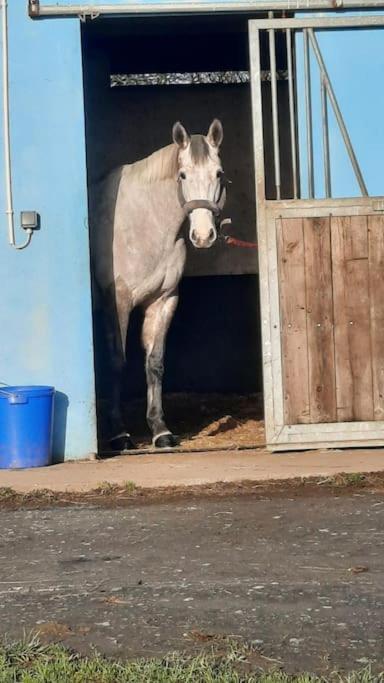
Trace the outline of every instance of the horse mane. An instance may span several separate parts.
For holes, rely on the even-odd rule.
[[[178,169],[178,146],[175,144],[171,144],[156,151],[149,156],[132,164],[130,164],[124,167],[124,175],[129,177],[130,180],[135,181],[140,184],[149,184],[176,176]]]

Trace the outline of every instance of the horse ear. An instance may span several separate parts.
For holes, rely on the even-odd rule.
[[[209,144],[214,147],[219,148],[222,142],[223,138],[223,127],[221,121],[217,119],[214,119],[211,124],[207,135],[207,139]]]
[[[179,122],[176,122],[174,125],[172,130],[173,140],[179,147],[185,149],[188,145],[190,141],[190,137],[183,125]]]

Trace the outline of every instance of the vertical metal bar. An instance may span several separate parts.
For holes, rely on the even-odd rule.
[[[261,79],[260,46],[260,30],[254,26],[254,22],[249,21],[249,39],[250,61],[251,85],[252,113],[252,122],[254,149],[255,175],[256,189],[256,201],[258,214],[261,205],[265,199],[265,170],[264,147],[263,117]]]
[[[286,34],[287,63],[288,67],[289,104],[290,120],[291,155],[292,163],[293,189],[294,198],[297,199],[298,195],[297,164],[296,126],[294,93],[293,80],[292,49],[292,40],[291,29],[287,29]]]
[[[275,47],[275,29],[269,29],[269,42],[270,62],[271,84],[272,110],[273,137],[274,153],[274,169],[276,192],[276,199],[280,201],[281,195],[280,164],[279,135],[278,111],[277,92],[276,56]]]
[[[337,122],[349,155],[356,178],[363,196],[368,196],[367,188],[358,162],[341,112],[321,53],[317,40],[312,29],[308,29],[309,37],[314,52],[321,72],[325,87],[334,111]]]
[[[331,197],[331,186],[330,165],[329,142],[328,110],[327,101],[327,94],[323,74],[321,74],[320,84],[321,92],[322,127],[323,141],[324,178],[325,190],[326,199]]]
[[[303,29],[304,62],[305,97],[306,119],[307,156],[308,198],[314,198],[314,179],[313,156],[313,141],[312,118],[311,84],[308,35],[307,29]]]
[[[252,120],[253,126],[256,193],[258,247],[261,315],[263,373],[264,383],[264,406],[266,437],[268,444],[273,443],[277,432],[281,431],[283,423],[282,410],[281,353],[279,348],[280,340],[280,331],[279,308],[278,304],[271,308],[271,298],[278,301],[277,266],[276,250],[271,253],[270,240],[275,244],[276,221],[269,208],[271,202],[265,201],[265,173],[262,98],[260,51],[260,37],[263,33],[252,19],[249,23],[249,38],[252,108]]]

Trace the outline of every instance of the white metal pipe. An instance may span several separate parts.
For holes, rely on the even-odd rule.
[[[295,101],[293,80],[294,78],[293,72],[292,51],[292,40],[291,29],[287,29],[286,34],[287,63],[288,67],[289,106],[290,118],[291,158],[292,156],[292,165],[293,187],[294,199],[297,199],[298,195],[297,163],[296,125],[295,106]]]
[[[254,27],[254,21],[249,21],[249,39],[251,84],[252,112],[252,127],[254,148],[255,170],[256,199],[257,203],[257,211],[259,214],[259,208],[265,200],[265,165],[264,148],[263,129],[262,106],[261,76],[260,37],[260,31]],[[258,214],[257,221],[261,220]]]
[[[323,149],[324,178],[325,196],[329,199],[332,195],[331,186],[330,163],[329,135],[328,114],[327,93],[323,73],[320,76],[321,101],[322,117]]]
[[[5,186],[5,193],[6,207],[5,211],[7,219],[9,244],[18,250],[23,249],[29,245],[33,232],[31,229],[26,230],[28,236],[25,242],[18,246],[15,241],[14,218],[12,187],[11,158],[10,129],[9,96],[9,68],[8,35],[7,0],[2,0],[1,4],[2,16],[2,65],[3,87],[3,125],[4,147],[4,164]]]
[[[364,9],[384,7],[384,0],[338,0],[334,2],[330,0],[275,0],[245,0],[225,3],[194,0],[184,0],[178,3],[172,2],[157,3],[153,2],[126,2],[119,5],[106,3],[98,5],[92,4],[76,4],[71,5],[65,4],[40,4],[39,0],[29,0],[29,10],[30,16],[35,18],[42,17],[69,16],[96,17],[100,15],[127,14],[178,14],[196,12],[202,13],[217,12],[226,13],[236,11],[268,11],[275,10],[280,11],[285,10],[289,11],[312,10],[316,9],[333,11],[339,8],[344,9],[353,8]]]
[[[275,34],[275,30],[272,28],[269,32],[269,51],[270,61],[271,83],[272,122],[273,132],[274,162],[274,171],[276,194],[276,199],[281,200],[280,158],[279,124],[278,115],[277,77],[276,74],[276,57]]]
[[[306,125],[307,159],[308,198],[314,198],[314,176],[313,153],[313,136],[312,113],[311,77],[310,56],[309,52],[308,29],[303,29],[304,66],[305,96]]]

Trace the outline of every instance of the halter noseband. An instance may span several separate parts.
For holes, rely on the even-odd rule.
[[[213,214],[216,223],[218,223],[223,207],[222,201],[224,192],[230,182],[222,175],[220,178],[220,193],[217,202],[204,199],[196,199],[187,202],[184,196],[182,185],[182,181],[180,177],[178,179],[178,196],[179,202],[186,216],[196,209],[202,208],[207,209]]]
[[[223,226],[232,224],[232,220],[228,217],[220,221],[220,216],[224,206],[224,193],[227,187],[232,182],[222,175],[220,179],[220,192],[217,202],[213,202],[209,200],[202,199],[186,201],[183,192],[181,178],[178,178],[178,196],[179,202],[186,216],[196,209],[203,208],[207,209],[212,212],[215,220],[218,238],[225,242],[225,244],[235,247],[250,248],[257,249],[257,243],[238,239],[229,235],[223,233]]]

